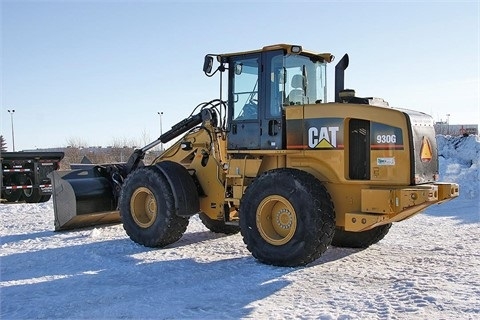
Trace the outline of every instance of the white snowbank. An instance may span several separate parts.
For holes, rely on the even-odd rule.
[[[441,175],[441,181],[445,181],[449,182],[460,181],[462,185],[461,193],[460,197],[470,199],[478,198],[480,190],[480,176],[479,172],[480,164],[480,141],[479,136],[471,135],[467,137],[455,137],[438,135],[437,140],[439,155],[439,163]]]
[[[305,268],[280,268],[259,264],[246,249],[240,235],[224,236],[210,233],[196,217],[192,218],[187,231],[180,241],[163,249],[148,249],[130,241],[120,225],[57,233],[53,232],[53,215],[52,202],[37,205],[31,204],[0,205],[1,265],[0,299],[2,319],[55,318],[81,319],[112,318],[157,319],[255,318],[270,319],[475,319],[480,317],[480,283],[479,153],[480,143],[478,137],[456,138],[438,136],[441,180],[460,182],[462,196],[457,199],[428,209],[425,213],[394,225],[385,239],[365,250],[331,248],[318,260]]]

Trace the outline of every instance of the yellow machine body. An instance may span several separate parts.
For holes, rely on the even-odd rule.
[[[350,62],[346,54],[335,66],[335,102],[327,102],[326,65],[335,59],[331,54],[306,51],[300,46],[279,44],[252,51],[205,56],[204,71],[207,76],[227,72],[226,80],[220,77],[221,87],[228,99],[216,99],[198,106],[201,111],[182,120],[152,143],[134,152],[126,164],[100,165],[88,170],[53,176],[56,231],[60,230],[121,220],[127,233],[133,241],[152,247],[161,247],[177,241],[186,229],[189,217],[198,214],[207,228],[214,232],[229,233],[241,232],[247,247],[257,259],[265,263],[283,266],[305,265],[319,257],[330,244],[347,247],[366,247],[379,241],[386,235],[392,223],[406,219],[432,205],[450,200],[459,195],[459,184],[438,182],[438,158],[433,120],[430,116],[413,110],[392,108],[381,98],[358,98],[353,90],[344,89],[344,71]],[[152,163],[143,166],[141,162],[147,150],[161,143],[165,144],[179,138]],[[219,68],[213,71],[216,59]]]
[[[364,231],[380,225],[403,220],[423,210],[428,206],[454,198],[459,195],[458,183],[433,183],[414,186],[410,185],[409,174],[411,168],[410,153],[412,152],[407,143],[400,148],[393,146],[379,150],[372,147],[369,166],[371,167],[369,180],[354,180],[349,178],[348,172],[350,155],[348,133],[326,129],[327,134],[334,132],[338,143],[340,136],[347,137],[341,146],[331,144],[331,136],[323,142],[319,141],[317,149],[307,149],[307,141],[302,141],[302,145],[289,145],[289,135],[295,135],[295,129],[289,129],[289,120],[299,121],[303,124],[306,119],[327,118],[342,119],[342,128],[348,128],[348,122],[352,119],[359,118],[388,123],[402,129],[404,142],[409,140],[406,120],[401,111],[389,108],[342,103],[328,103],[320,105],[290,106],[285,107],[287,126],[287,150],[227,150],[226,140],[221,134],[217,134],[215,142],[216,155],[209,155],[206,167],[201,164],[205,154],[210,154],[210,136],[205,130],[200,130],[185,137],[166,151],[157,161],[169,160],[182,164],[185,168],[194,170],[205,193],[200,199],[200,210],[215,220],[222,220],[226,217],[232,222],[239,218],[236,211],[241,202],[243,194],[251,181],[265,171],[280,168],[296,168],[310,173],[324,183],[335,205],[336,225],[348,231]],[[181,150],[181,143],[190,142],[193,148],[187,151]],[[390,162],[385,166],[385,158]],[[229,208],[228,214],[224,209]]]

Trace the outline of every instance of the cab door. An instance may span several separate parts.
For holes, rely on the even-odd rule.
[[[282,110],[283,92],[281,92],[281,72],[283,68],[283,51],[278,51],[252,54],[233,57],[230,63],[229,78],[229,117],[230,129],[228,133],[228,149],[283,149],[284,129],[282,117]]]
[[[259,107],[263,103],[263,97],[259,93],[260,89],[262,85],[260,76],[261,54],[251,54],[249,55],[244,55],[232,58],[229,70],[229,109],[230,129],[228,133],[228,149],[260,149],[260,138],[261,134],[260,125],[261,121],[260,117],[261,111]]]

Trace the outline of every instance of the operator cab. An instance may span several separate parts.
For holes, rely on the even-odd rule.
[[[285,141],[286,141],[284,108],[293,105],[315,104],[325,102],[326,96],[326,63],[331,61],[334,57],[329,54],[316,54],[302,51],[301,46],[275,45],[256,51],[222,55],[216,57],[221,64],[218,70],[223,71],[228,69],[228,149],[246,149],[250,150],[261,149],[285,149]],[[213,58],[207,56],[205,61],[204,70],[207,74],[211,72]]]

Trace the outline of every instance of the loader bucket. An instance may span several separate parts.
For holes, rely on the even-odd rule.
[[[91,168],[64,172],[55,171],[50,174],[53,186],[53,196],[55,221],[54,222],[56,231],[92,226],[102,224],[108,224],[120,222],[119,212],[116,210],[117,206],[117,201],[113,195],[111,182],[106,178],[98,175],[94,167]]]

